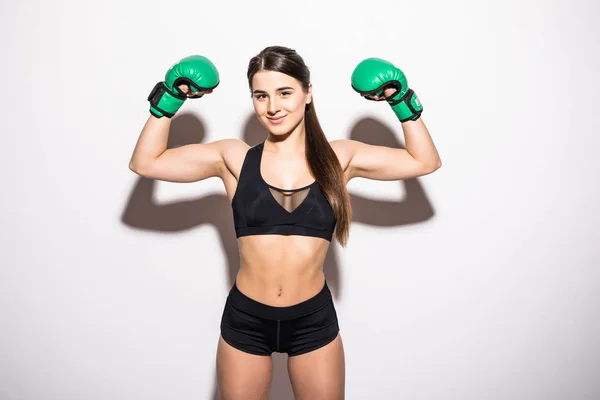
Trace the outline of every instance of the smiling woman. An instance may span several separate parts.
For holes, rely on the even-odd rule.
[[[417,176],[432,172],[441,165],[436,150],[420,117],[422,109],[413,92],[407,88],[402,73],[386,62],[372,61],[362,64],[353,78],[353,87],[368,99],[388,101],[403,124],[407,150],[370,145],[350,140],[328,142],[317,118],[309,69],[297,52],[286,47],[275,46],[266,48],[249,61],[247,77],[256,117],[266,127],[268,134],[264,141],[252,147],[236,138],[166,149],[170,120],[187,98],[199,98],[211,93],[220,82],[216,68],[206,57],[192,56],[177,63],[168,71],[165,81],[157,84],[149,97],[151,114],[140,136],[129,167],[139,174],[150,178],[184,182],[198,181],[212,176],[221,178],[231,203],[240,257],[240,268],[225,303],[221,320],[217,356],[218,389],[222,399],[266,399],[270,388],[273,352],[288,353],[288,372],[296,399],[343,399],[345,387],[345,357],[335,306],[322,269],[329,245],[334,236],[343,247],[348,241],[351,213],[347,182],[354,177],[388,180]]]
[[[267,129],[273,142],[280,143],[293,136],[305,137],[299,144],[306,160],[307,168],[299,167],[307,171],[289,182],[284,181],[275,185],[290,188],[306,186],[308,182],[315,181],[319,182],[321,190],[332,208],[337,222],[336,233],[338,241],[343,245],[347,243],[351,214],[349,198],[344,180],[343,171],[336,155],[321,127],[317,117],[312,94],[312,84],[310,80],[310,72],[304,61],[294,50],[277,46],[265,49],[249,62],[247,77],[253,99],[253,104],[256,114],[260,121]]]

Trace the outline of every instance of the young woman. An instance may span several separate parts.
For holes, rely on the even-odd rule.
[[[221,399],[267,399],[272,376],[272,352],[288,353],[288,371],[296,399],[343,399],[345,382],[344,351],[334,304],[323,273],[323,263],[333,235],[344,247],[348,239],[351,213],[346,183],[355,176],[378,180],[399,180],[429,174],[441,166],[441,161],[428,131],[420,117],[422,106],[413,91],[408,88],[404,74],[389,62],[377,58],[366,59],[357,66],[352,76],[352,87],[367,99],[388,102],[402,123],[407,150],[370,145],[350,140],[328,141],[319,125],[313,101],[309,70],[300,56],[292,49],[275,46],[265,49],[250,60],[247,75],[256,116],[269,132],[265,141],[253,147],[237,139],[227,139],[204,144],[193,144],[166,150],[171,118],[188,97],[200,97],[211,92],[219,84],[219,75],[215,66],[205,57],[191,55],[169,68],[164,81],[157,84],[149,97],[151,114],[141,133],[130,162],[130,169],[140,175],[154,179],[178,182],[191,182],[219,176],[231,201],[240,254],[240,268],[225,304],[217,353],[218,388]]]

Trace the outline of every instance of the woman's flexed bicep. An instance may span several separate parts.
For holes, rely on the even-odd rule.
[[[137,165],[129,165],[133,171],[142,176],[153,179],[174,182],[194,182],[213,177],[221,177],[226,171],[224,159],[224,154],[227,150],[227,147],[233,145],[236,139],[225,139],[208,143],[188,144],[180,147],[167,149],[155,158],[147,158],[145,162]]]

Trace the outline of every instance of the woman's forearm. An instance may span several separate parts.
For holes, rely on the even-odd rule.
[[[412,157],[424,163],[433,167],[438,168],[441,166],[441,160],[430,134],[421,117],[417,121],[407,121],[402,123],[406,146],[406,150],[410,153]]]
[[[161,118],[157,118],[151,115],[145,124],[139,137],[129,164],[130,169],[134,170],[139,169],[148,164],[160,156],[166,150],[168,139],[171,119],[165,117]]]

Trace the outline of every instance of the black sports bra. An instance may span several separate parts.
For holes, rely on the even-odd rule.
[[[264,142],[249,149],[244,159],[232,205],[236,237],[271,234],[284,235],[295,235],[319,237],[331,241],[336,222],[335,214],[317,182],[297,189],[288,190],[277,188],[265,182],[260,173],[260,168]]]

